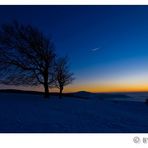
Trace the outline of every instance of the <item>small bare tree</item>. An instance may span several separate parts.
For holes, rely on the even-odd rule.
[[[16,22],[12,22],[14,23],[6,24],[2,25],[2,26],[0,30],[0,82],[1,84],[12,85],[27,85],[31,86],[36,85],[43,85],[45,93],[45,97],[49,97],[49,91],[48,86],[52,85],[55,79],[54,76],[54,71],[53,67],[56,55],[54,51],[54,45],[52,41],[44,36],[39,30],[29,25],[23,25]]]
[[[74,81],[73,72],[72,74],[69,70],[68,62],[68,58],[66,57],[62,58],[59,58],[56,63],[55,74],[55,78],[56,78],[55,82],[55,86],[60,90],[59,94],[59,98],[62,98],[62,92],[64,88],[64,86],[68,85],[68,84],[72,83],[73,79]]]

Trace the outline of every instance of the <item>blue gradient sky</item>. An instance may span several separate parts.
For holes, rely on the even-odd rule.
[[[98,92],[119,91],[148,91],[148,6],[0,6],[0,24],[16,20],[26,24],[31,24],[38,28],[48,36],[53,38],[56,46],[56,50],[59,55],[69,55],[71,69],[74,73],[76,79],[73,84],[66,88],[65,91],[77,91],[82,90]]]

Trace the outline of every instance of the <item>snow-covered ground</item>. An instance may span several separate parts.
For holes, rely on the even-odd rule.
[[[92,97],[85,99],[80,98],[76,97],[64,97],[60,100],[57,96],[51,96],[50,99],[46,99],[39,95],[30,94],[8,93],[0,93],[0,132],[61,132],[68,133],[74,132],[78,133],[83,132],[90,132],[101,133],[105,132],[108,133],[112,132],[113,133],[118,132],[122,133],[125,132],[129,133],[130,132],[144,132],[148,133],[148,105],[143,102],[129,101],[119,101],[120,99],[116,100],[112,99],[100,99],[96,97]]]

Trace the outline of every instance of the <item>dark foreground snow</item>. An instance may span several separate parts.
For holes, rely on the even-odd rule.
[[[83,132],[104,133],[104,132],[108,133],[113,132],[111,133],[121,132],[119,133],[128,132],[139,132],[148,133],[148,105],[142,102],[118,101],[105,100],[101,100],[93,98],[89,99],[85,99],[65,97],[60,101],[57,96],[53,96],[48,100],[38,95],[24,94],[4,93],[0,93],[0,132],[50,132],[57,132],[55,133],[63,132],[65,133],[70,132],[74,132],[78,133]]]

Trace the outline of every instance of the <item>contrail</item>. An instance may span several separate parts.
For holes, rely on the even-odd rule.
[[[102,48],[94,48],[90,50],[94,52],[101,49]]]

